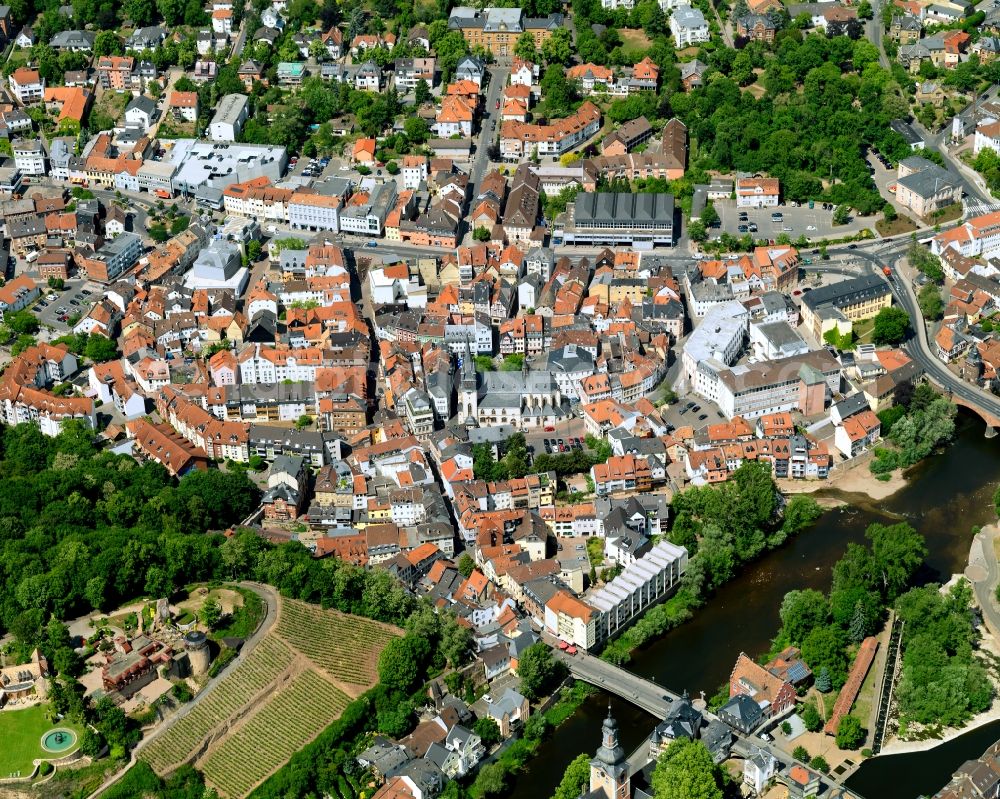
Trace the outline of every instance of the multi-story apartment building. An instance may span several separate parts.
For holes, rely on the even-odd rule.
[[[43,100],[45,85],[45,80],[41,78],[38,71],[22,67],[16,70],[10,75],[8,80],[11,91],[19,102],[24,105]]]

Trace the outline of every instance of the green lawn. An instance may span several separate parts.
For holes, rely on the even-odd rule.
[[[75,730],[79,740],[83,731],[78,726],[64,721],[54,725],[46,717],[47,706],[39,705],[22,710],[5,710],[0,713],[0,740],[3,744],[0,748],[0,778],[5,778],[17,772],[23,777],[29,776],[33,769],[32,761],[37,758],[55,759],[70,753],[73,749],[57,754],[46,752],[41,745],[41,738],[47,732],[59,726]]]

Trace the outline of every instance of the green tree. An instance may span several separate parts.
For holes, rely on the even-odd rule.
[[[827,624],[830,612],[827,600],[820,591],[812,589],[791,591],[785,595],[779,613],[782,623],[782,630],[790,643],[801,643],[813,629]]]
[[[473,727],[473,732],[480,737],[483,744],[488,750],[501,741],[501,732],[499,727],[493,719],[488,717],[484,717],[477,720]]]
[[[306,414],[303,414],[296,420],[295,424],[296,428],[301,429],[308,427],[312,424],[312,417]]]
[[[700,741],[680,738],[671,742],[667,748],[659,758],[653,772],[651,780],[657,799],[722,799],[724,794],[721,788],[721,774],[705,744]]]
[[[210,630],[215,628],[218,624],[222,617],[222,608],[216,597],[209,596],[204,602],[198,615],[201,622]]]
[[[555,29],[549,37],[542,43],[542,56],[548,64],[557,64],[565,66],[572,61],[573,49],[570,30],[564,26]]]
[[[31,335],[38,332],[40,325],[38,319],[30,312],[26,310],[22,310],[5,316],[5,324],[15,333],[19,335]]]
[[[566,671],[565,665],[554,658],[551,650],[547,644],[540,642],[527,647],[518,661],[518,675],[521,681],[521,692],[529,699],[536,700],[548,695],[559,683],[565,677]]]
[[[111,30],[97,32],[93,48],[95,57],[100,57],[110,55],[124,55],[124,46],[116,33]]]
[[[483,226],[479,226],[474,229],[473,236],[476,241],[485,242],[490,240],[492,234],[489,229]]]
[[[928,283],[921,288],[918,294],[918,305],[923,316],[929,321],[935,321],[941,318],[943,314],[944,305],[940,290],[935,284]]]
[[[815,770],[825,774],[829,772],[829,766],[826,760],[820,754],[812,758],[809,765]]]
[[[430,653],[430,641],[409,634],[400,638],[393,638],[379,656],[378,669],[380,682],[390,691],[397,690],[407,693],[415,688],[422,676],[425,663]]]
[[[514,55],[519,58],[528,62],[537,63],[538,59],[538,55],[536,51],[534,36],[530,31],[525,31],[519,37],[515,45]]]
[[[862,726],[861,722],[856,717],[849,715],[841,717],[836,730],[836,743],[837,747],[843,750],[852,750],[857,749],[866,741],[866,732]]]
[[[457,563],[457,567],[460,573],[463,577],[468,578],[472,574],[476,567],[475,561],[473,559],[467,552],[463,552]]]
[[[905,337],[909,328],[909,315],[899,307],[887,307],[879,311],[874,320],[873,340],[876,345],[899,344]]]
[[[833,625],[815,628],[802,642],[801,649],[803,658],[814,671],[819,668],[826,671],[835,687],[842,685],[846,678],[847,669],[846,644],[846,636],[840,628]]]
[[[865,537],[871,542],[872,558],[871,566],[879,588],[888,601],[892,601],[901,594],[926,557],[928,552],[924,538],[908,524],[902,522],[894,525],[873,524],[868,527]]]
[[[802,746],[800,745],[795,747],[792,754],[795,759],[803,763],[809,764],[810,756],[807,750]]]
[[[578,799],[582,792],[586,790],[589,784],[590,766],[590,756],[586,753],[580,753],[567,767],[562,778],[551,799]]]
[[[834,225],[846,225],[850,220],[850,208],[845,204],[840,204],[835,210],[832,219]]]
[[[86,356],[93,361],[100,363],[117,359],[119,355],[116,342],[113,340],[99,334],[91,334],[88,338],[84,352]]]
[[[693,220],[688,227],[688,235],[691,240],[697,242],[704,242],[708,237],[706,227],[704,222],[700,220]]]
[[[822,693],[829,693],[832,689],[832,682],[829,670],[826,666],[823,666],[815,682],[815,686],[818,691]],[[817,711],[817,719],[819,717]]]

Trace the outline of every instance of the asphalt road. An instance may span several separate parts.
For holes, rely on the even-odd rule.
[[[902,347],[924,371],[928,377],[947,390],[950,394],[974,405],[1000,419],[1000,399],[957,377],[934,354],[925,325],[909,280],[903,279],[898,270],[898,262],[904,256],[909,244],[905,239],[891,242],[888,246],[881,242],[871,245],[859,246],[856,250],[837,249],[828,251],[832,255],[849,255],[867,262],[872,271],[881,271],[884,266],[889,266],[895,277],[891,284],[892,293],[897,303],[910,317],[913,332]]]
[[[496,106],[510,73],[509,67],[496,65],[489,69],[490,81],[485,100],[485,107],[482,119],[480,132],[476,144],[476,151],[470,174],[470,202],[478,196],[479,187],[490,165],[489,154],[489,148],[492,141],[498,132],[493,123],[499,124],[499,113]]]

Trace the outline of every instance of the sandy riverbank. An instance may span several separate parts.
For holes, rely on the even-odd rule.
[[[878,756],[890,755],[929,750],[937,746],[987,724],[994,721],[1000,720],[1000,702],[994,700],[994,705],[988,710],[972,718],[969,723],[960,728],[948,728],[942,733],[942,737],[916,741],[902,741],[894,737],[884,746]]]
[[[870,471],[869,466],[870,457],[862,457],[849,464],[838,465],[831,472],[828,480],[801,480],[781,479],[776,481],[781,491],[786,495],[818,492],[827,489],[835,489],[848,494],[860,494],[877,501],[886,499],[908,484],[901,470],[894,470],[887,481],[878,480]],[[830,508],[848,504],[847,500],[839,497],[816,497],[821,507]]]

